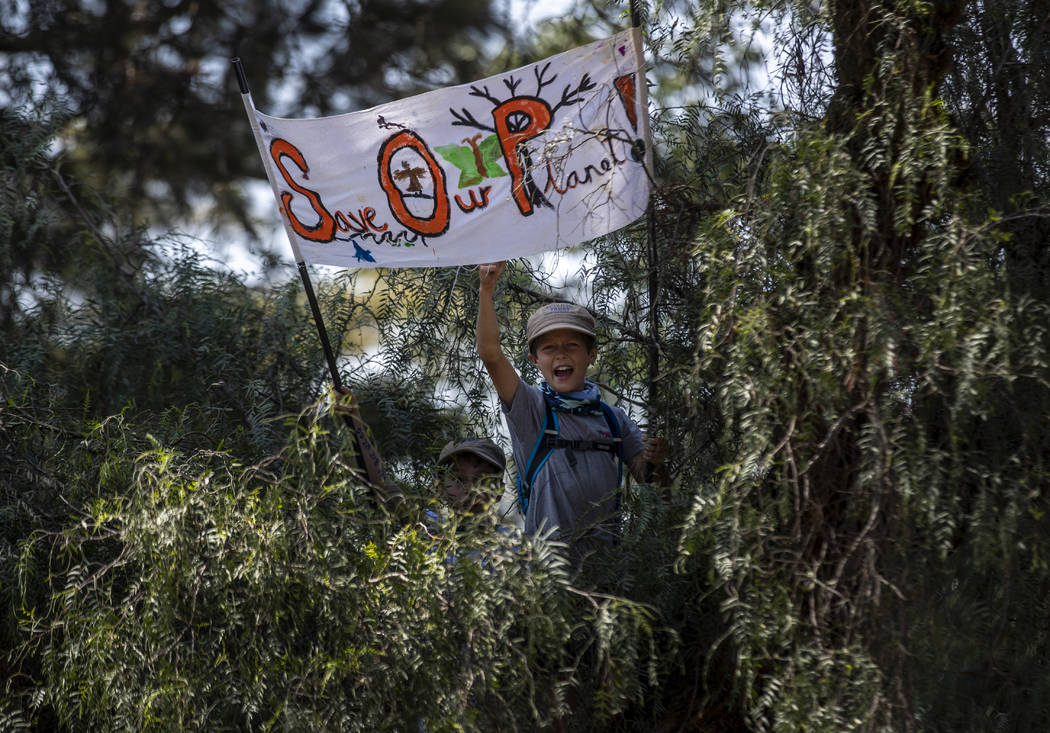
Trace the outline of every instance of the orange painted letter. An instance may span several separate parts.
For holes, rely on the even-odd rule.
[[[291,143],[282,139],[275,139],[270,146],[270,154],[278,170],[289,187],[308,198],[312,208],[319,218],[318,223],[311,227],[304,224],[296,218],[291,209],[292,194],[286,191],[281,193],[281,203],[287,215],[292,228],[298,235],[306,239],[319,242],[328,242],[332,240],[335,232],[335,220],[323,205],[317,193],[300,185],[293,180],[283,165],[282,158],[289,157],[303,173],[307,173],[309,168],[302,153]]]
[[[391,211],[398,222],[412,231],[425,236],[435,236],[443,234],[448,228],[450,220],[450,203],[446,188],[444,172],[422,139],[415,133],[409,130],[402,130],[385,141],[380,148],[377,158],[380,185],[386,194]],[[392,157],[399,150],[406,147],[413,148],[423,159],[434,184],[434,210],[430,217],[416,217],[405,205],[405,196],[394,183],[391,169]],[[416,181],[423,176],[416,176]]]
[[[551,124],[551,113],[548,104],[540,98],[522,96],[510,99],[494,108],[492,112],[496,131],[508,169],[512,177],[512,194],[522,214],[530,215],[533,209],[532,203],[526,193],[524,183],[527,171],[523,170],[518,154],[519,145],[543,132]]]

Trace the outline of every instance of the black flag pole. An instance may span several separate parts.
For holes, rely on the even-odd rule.
[[[350,405],[344,413],[348,425],[352,428],[360,467],[374,486],[379,487],[385,483],[385,474],[381,460],[368,434],[367,427],[361,417],[356,401],[351,393],[343,387],[336,362],[305,262],[293,233],[289,227],[287,216],[282,210],[282,218],[299,274],[303,284],[331,376],[333,385],[338,393],[349,395]],[[275,179],[267,162],[266,150],[255,112],[246,76],[239,57],[231,58],[240,91],[264,168],[276,201],[281,201]]]
[[[655,402],[659,372],[660,351],[659,344],[659,315],[657,306],[659,295],[659,255],[656,244],[655,219],[651,198],[646,210],[648,267],[649,338],[648,348],[648,394],[647,403],[651,409]],[[639,84],[640,116],[644,121],[645,126],[646,156],[646,170],[651,182],[655,180],[653,173],[653,157],[651,136],[648,129],[648,117],[647,86],[644,74],[644,59],[639,58],[639,68],[643,73],[643,77]],[[641,57],[641,23],[637,0],[630,0],[629,9],[632,28],[636,29],[635,42],[637,52]],[[646,467],[646,480],[653,480],[654,465],[649,462]]]
[[[659,369],[659,325],[657,304],[659,295],[658,251],[656,247],[655,220],[651,199],[646,211],[647,223],[647,246],[649,258],[648,284],[650,337],[648,366],[649,388],[649,403],[653,401]],[[637,7],[637,0],[630,0],[630,17],[633,28],[640,28],[640,18]],[[640,85],[641,91],[639,96],[644,105],[640,111],[644,117],[648,118],[646,86],[644,75]],[[653,180],[652,162],[652,150],[646,149],[646,167],[651,180]],[[653,146],[647,133],[646,142],[648,149]],[[635,41],[640,49],[640,36]],[[644,66],[640,64],[640,68],[644,70]]]

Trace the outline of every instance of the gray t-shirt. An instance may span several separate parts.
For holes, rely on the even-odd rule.
[[[555,449],[539,471],[534,481],[524,522],[524,531],[532,536],[542,527],[546,531],[557,527],[559,539],[572,539],[598,529],[597,525],[605,523],[605,532],[616,518],[617,506],[616,498],[618,466],[615,454],[598,451],[573,451],[574,465],[567,449]],[[517,470],[523,474],[542,430],[545,416],[544,396],[538,388],[524,383],[519,376],[519,383],[511,405],[502,404],[511,435],[513,454]],[[556,412],[561,438],[575,440],[612,440],[608,424],[603,415],[578,415]],[[619,423],[623,444],[624,474],[628,472],[629,460],[644,448],[640,429],[620,408],[612,406]]]

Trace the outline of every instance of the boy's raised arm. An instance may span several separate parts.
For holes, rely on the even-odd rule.
[[[510,405],[516,392],[518,384],[517,372],[502,350],[500,343],[499,330],[493,299],[495,286],[505,267],[505,261],[479,265],[480,290],[476,332],[477,350],[499,396],[505,404]]]

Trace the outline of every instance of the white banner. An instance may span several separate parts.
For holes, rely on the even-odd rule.
[[[281,119],[257,112],[245,96],[263,157],[297,260],[344,267],[392,267],[460,265],[508,259],[577,244],[625,226],[646,212],[650,186],[646,163],[650,154],[644,70],[638,30],[632,30],[478,82],[438,90],[355,113],[316,119]]]

